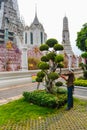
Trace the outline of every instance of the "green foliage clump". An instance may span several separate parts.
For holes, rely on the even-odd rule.
[[[53,47],[55,51],[63,50],[64,49],[62,45],[60,44],[55,44],[54,47]]]
[[[78,33],[77,31],[77,35],[76,44],[80,50],[85,51],[87,51],[87,24],[86,22]]]
[[[43,80],[43,78],[41,77],[36,77],[36,82],[42,82]]]
[[[56,54],[55,61],[56,62],[58,62],[56,63],[63,61],[64,59],[63,55],[59,54],[57,56]]]
[[[59,63],[57,67],[60,68],[64,68],[64,64],[63,63]]]
[[[58,108],[65,104],[66,102],[67,96],[66,98],[66,93],[61,94],[63,95],[56,96],[52,94],[50,94],[45,91],[40,90],[38,91],[28,92],[24,92],[23,95],[26,101],[36,104],[40,106],[42,106],[52,108],[56,108],[57,107]]]
[[[80,50],[84,51],[85,52],[81,54],[81,57],[85,59],[85,63],[83,64],[84,63],[80,64],[80,66],[84,71],[83,72],[84,78],[86,78],[87,80],[87,73],[86,75],[87,67],[87,23],[85,23],[81,29],[80,32],[77,33],[76,45],[77,45]]]
[[[48,74],[48,78],[53,80],[58,79],[59,76],[58,73],[54,72],[52,72]]]
[[[56,39],[52,38],[50,40],[49,38],[46,42],[46,43],[50,48],[54,47],[55,44],[58,44],[58,41]]]
[[[86,80],[87,78],[87,71],[86,69],[83,73],[83,75],[85,78]]]
[[[59,87],[63,85],[64,84],[60,81],[58,81],[58,83],[57,81],[55,85]]]
[[[74,82],[75,86],[80,86],[87,87],[87,80],[81,79],[76,79]]]
[[[51,52],[46,55],[49,60],[53,60],[54,61],[56,54],[53,52]]]
[[[39,77],[42,77],[42,79],[45,75],[43,71],[41,71],[37,73],[38,78]]]
[[[46,57],[48,56],[42,56],[41,59],[41,61],[48,62],[50,60]]]
[[[80,55],[84,58],[87,58],[87,52],[85,52]]]
[[[49,48],[48,45],[44,44],[42,44],[39,49],[41,50],[39,51],[48,51]]]
[[[40,62],[38,66],[40,67],[38,68],[44,70],[49,69],[49,64],[45,62]]]

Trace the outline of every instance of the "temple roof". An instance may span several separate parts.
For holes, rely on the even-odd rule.
[[[43,29],[44,30],[43,26],[39,21],[37,16],[37,12],[35,12],[35,16],[33,21],[29,28],[32,29],[36,27],[40,29]]]
[[[32,24],[37,25],[39,25],[40,24],[36,13],[35,16],[34,20]]]

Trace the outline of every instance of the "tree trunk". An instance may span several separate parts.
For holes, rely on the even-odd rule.
[[[52,81],[48,81],[47,83],[46,81],[46,85],[45,88],[46,86],[46,91],[49,93],[53,93],[53,89],[52,91],[53,86],[53,82]]]

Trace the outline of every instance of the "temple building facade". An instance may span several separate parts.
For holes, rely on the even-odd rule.
[[[26,46],[27,44],[29,48],[31,48],[35,46],[39,46],[38,47],[42,44],[46,42],[45,41],[47,40],[47,34],[46,34],[43,26],[39,21],[37,16],[37,12],[35,12],[35,17],[31,25],[30,26],[26,26],[24,32],[24,43]]]
[[[21,68],[23,70],[28,70],[28,57],[37,56],[39,57],[36,59],[39,59],[40,55],[42,55],[38,48],[41,44],[45,43],[47,39],[47,35],[43,26],[39,21],[37,15],[37,9],[35,12],[35,16],[33,21],[30,26],[26,26],[22,23],[25,23],[21,20],[19,11],[18,6],[17,0],[0,0],[0,71],[4,71],[8,70],[6,69],[7,67],[9,71],[10,70],[17,70]],[[79,57],[75,56],[75,54],[73,53],[70,41],[70,37],[68,23],[68,18],[65,16],[63,19],[63,23],[62,40],[62,44],[64,48],[64,49],[62,52],[65,56],[66,67],[70,68],[73,67],[78,67],[79,61]],[[12,66],[12,69],[11,68]]]

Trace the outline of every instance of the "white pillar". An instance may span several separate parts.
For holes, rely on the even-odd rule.
[[[80,67],[79,66],[79,56],[76,56],[76,68]]]
[[[68,62],[68,68],[70,69],[71,68],[72,58],[70,54],[68,54],[68,59],[69,57]]]
[[[28,50],[27,46],[23,45],[22,48],[22,70],[28,70],[28,61],[27,50]]]

